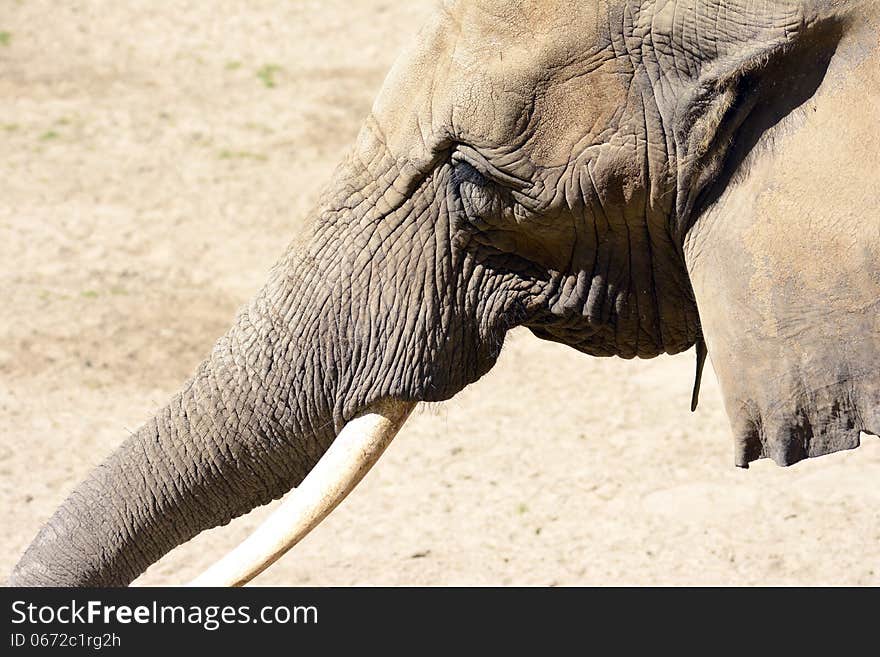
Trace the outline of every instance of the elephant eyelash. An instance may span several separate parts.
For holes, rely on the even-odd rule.
[[[492,164],[476,149],[466,144],[457,144],[453,150],[451,158],[453,165],[459,162],[463,162],[474,168],[486,179],[513,190],[523,190],[529,185],[528,181],[521,179],[501,170]]]

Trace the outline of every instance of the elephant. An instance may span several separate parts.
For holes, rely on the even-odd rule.
[[[880,150],[880,6],[867,0],[545,0],[449,0],[441,2],[390,71],[356,142],[324,191],[307,225],[273,267],[266,282],[177,395],[90,474],[46,523],[13,570],[9,583],[16,586],[126,586],[163,555],[196,535],[298,489],[260,534],[196,583],[241,584],[267,566],[331,511],[374,463],[416,403],[448,400],[491,370],[512,327],[598,357],[649,358],[696,349],[695,407],[704,361],[711,358],[733,431],[735,466],[768,457],[781,466],[858,446],[862,433],[880,433],[880,174],[873,164]]]

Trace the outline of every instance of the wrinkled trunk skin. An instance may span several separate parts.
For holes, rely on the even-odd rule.
[[[363,151],[342,167],[310,231],[276,266],[266,287],[239,313],[236,323],[182,391],[81,483],[41,531],[13,571],[9,584],[28,586],[91,586],[126,585],[171,549],[198,534],[279,497],[302,480],[348,420],[373,401],[385,397],[414,401],[447,399],[491,368],[500,349],[512,299],[470,255],[452,249],[452,208],[446,208],[442,168],[427,178],[410,180],[405,195],[394,188],[400,177],[396,163],[366,131],[361,141],[371,141],[371,165],[363,165]]]
[[[46,524],[13,571],[9,584],[15,586],[125,586],[164,554],[206,528],[223,524],[253,507],[267,503],[301,480],[333,436],[328,427],[314,428],[306,438],[297,440],[295,427],[312,415],[326,414],[326,404],[316,400],[310,407],[291,408],[261,375],[271,374],[273,355],[269,350],[240,351],[248,339],[259,302],[255,303],[239,317],[235,329],[216,345],[211,358],[200,367],[196,375],[171,402],[132,436],[80,484]],[[268,348],[266,334],[258,341]]]

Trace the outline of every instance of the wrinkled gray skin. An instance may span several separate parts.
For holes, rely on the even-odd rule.
[[[279,496],[300,482],[347,421],[379,397],[435,401],[448,399],[492,368],[508,329],[517,325],[590,354],[628,358],[682,352],[704,338],[721,383],[736,436],[738,465],[767,455],[782,464],[857,445],[860,430],[880,431],[880,268],[880,180],[877,173],[880,71],[877,3],[804,1],[511,2],[486,0],[445,3],[393,69],[356,144],[315,211],[312,227],[273,269],[270,279],[179,394],[84,481],[43,528],[11,575],[14,585],[126,585],[171,548]]]

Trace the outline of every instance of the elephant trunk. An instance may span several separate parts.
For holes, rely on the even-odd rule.
[[[312,380],[320,388],[319,375],[307,361],[309,353],[290,347],[291,336],[278,333],[276,309],[280,309],[280,288],[272,286],[240,313],[233,329],[217,343],[211,356],[169,404],[130,437],[79,485],[41,530],[12,573],[9,584],[25,586],[125,586],[164,554],[207,528],[217,526],[285,494],[306,476],[336,435],[329,400],[318,391],[301,389]]]
[[[350,261],[357,252],[346,248],[330,232],[291,250],[274,269],[263,291],[240,311],[231,329],[216,344],[209,358],[172,400],[88,475],[42,528],[13,571],[8,584],[24,586],[125,586],[170,550],[209,528],[225,524],[234,518],[284,495],[307,476],[347,422],[379,399],[407,397],[375,386],[376,368],[371,362],[382,355],[364,347],[371,335],[357,328],[365,323],[381,329],[390,316],[377,309],[353,322],[350,314],[355,306],[374,307],[369,301],[356,302],[350,290],[365,290],[354,274]]]
[[[447,400],[490,369],[498,357],[506,331],[521,319],[522,290],[505,288],[515,279],[493,275],[473,253],[453,248],[454,227],[443,184],[429,177],[400,184],[401,173],[395,158],[367,156],[361,149],[340,171],[304,241],[288,251],[272,272],[262,292],[240,312],[234,324],[179,394],[82,482],[40,532],[11,575],[11,585],[126,585],[176,545],[285,494],[305,478],[348,422],[383,400],[410,402]],[[381,147],[368,128],[359,143]],[[373,171],[365,170],[364,161],[373,162]]]

